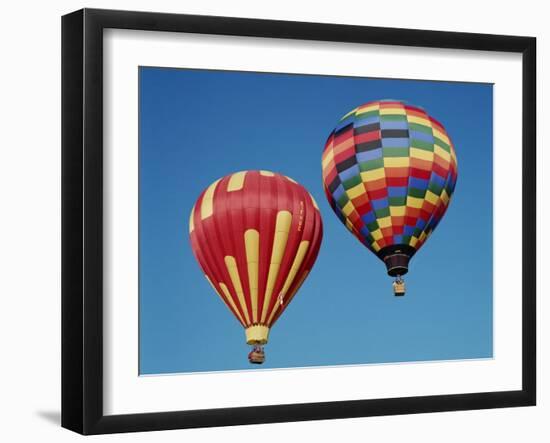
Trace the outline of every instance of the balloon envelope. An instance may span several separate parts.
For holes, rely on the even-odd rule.
[[[304,187],[288,177],[267,171],[242,171],[223,177],[212,184],[200,195],[191,212],[189,226],[192,249],[208,281],[233,314],[246,330],[247,343],[252,344],[263,344],[267,342],[269,329],[276,321],[288,305],[312,268],[318,253],[322,236],[322,223],[319,210],[313,198]]]
[[[409,259],[421,248],[442,218],[449,204],[457,179],[457,160],[453,145],[443,125],[420,108],[398,101],[372,101],[359,106],[343,116],[328,138],[322,156],[322,170],[325,193],[332,208],[339,218],[358,240],[385,262],[389,275],[398,276],[407,273]]]

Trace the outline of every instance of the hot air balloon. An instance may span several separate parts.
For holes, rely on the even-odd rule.
[[[242,171],[224,177],[211,184],[199,197],[191,211],[189,227],[192,250],[206,278],[224,303],[245,329],[246,342],[254,347],[248,356],[251,363],[263,363],[265,356],[263,346],[267,343],[270,329],[287,307],[306,278],[316,259],[322,239],[322,222],[317,203],[304,187],[288,177],[268,171]]]
[[[322,171],[325,193],[334,212],[359,241],[385,263],[389,275],[396,278],[393,284],[395,295],[405,295],[405,286],[402,276],[408,272],[409,261],[424,244],[445,214],[457,181],[457,160],[453,145],[443,125],[420,108],[400,101],[385,100],[368,102],[352,110],[342,117],[328,138],[322,156]]]

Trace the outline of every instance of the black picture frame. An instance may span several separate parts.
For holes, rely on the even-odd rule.
[[[536,405],[536,38],[525,37],[401,29],[158,13],[83,9],[64,16],[62,20],[62,426],[82,434],[92,434],[312,420]],[[522,54],[523,74],[522,131],[523,239],[522,294],[522,390],[492,392],[314,403],[118,415],[103,415],[102,273],[103,265],[103,110],[103,30],[108,28],[309,40],[508,52]]]

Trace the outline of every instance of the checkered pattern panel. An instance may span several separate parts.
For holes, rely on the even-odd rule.
[[[393,245],[408,245],[418,250],[434,230],[446,211],[457,180],[457,161],[453,145],[443,126],[422,109],[399,101],[375,101],[361,105],[342,117],[338,124],[327,140],[322,158],[323,179],[326,196],[337,216],[358,239],[374,252]]]

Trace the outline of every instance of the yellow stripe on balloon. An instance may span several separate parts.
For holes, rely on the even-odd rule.
[[[401,107],[383,107],[379,110],[380,115],[406,115],[406,111],[405,108]]]
[[[341,121],[353,114],[357,111],[357,108],[354,109],[346,114],[342,117],[341,117],[340,121]]]
[[[410,114],[408,115],[407,116],[407,120],[412,123],[416,123],[421,125],[426,126],[431,128],[432,127],[431,122],[427,119]]]
[[[205,274],[205,277],[206,279],[213,289],[220,297],[225,304],[226,302],[222,295],[215,286],[208,276],[208,275]]]
[[[204,194],[201,204],[201,220],[210,217],[213,213],[213,198],[215,190],[220,180],[219,178],[218,180],[211,184],[207,189]]]
[[[438,203],[439,197],[431,191],[429,190],[428,189],[425,196],[425,200],[434,205]]]
[[[383,168],[379,168],[374,170],[361,172],[360,174],[363,182],[367,182],[385,178],[385,169]]]
[[[268,273],[266,288],[262,310],[261,323],[265,323],[267,312],[272,296],[272,294],[279,271],[281,262],[285,251],[293,215],[288,211],[279,211],[277,215],[276,222],[273,246]]]
[[[342,209],[342,211],[347,218],[355,209],[353,204],[350,199],[344,206]]]
[[[332,148],[330,148],[326,150],[322,158],[322,168],[323,170],[327,168],[329,165],[334,159],[334,152]]]
[[[260,170],[260,175],[265,176],[271,177],[274,176],[274,173],[270,171],[262,170]]]
[[[384,163],[384,167],[386,168],[397,167],[401,168],[402,167],[409,167],[410,162],[409,161],[409,157],[386,157],[383,159]]]
[[[433,152],[422,149],[411,147],[410,150],[410,156],[414,158],[420,159],[428,161],[433,161],[434,156]]]
[[[245,232],[244,237],[246,254],[248,275],[252,309],[253,323],[258,323],[258,287],[259,253],[259,232],[254,229],[250,229]]]
[[[441,140],[447,144],[450,145],[450,141],[448,137],[445,133],[441,132],[437,129],[434,127],[432,128],[433,134],[433,135]]]
[[[365,188],[363,184],[364,183],[359,183],[359,184],[345,191],[348,197],[348,198],[353,199],[365,194]]]
[[[227,188],[227,192],[231,192],[241,190],[244,186],[244,182],[247,171],[243,171],[242,172],[238,172],[233,174],[230,178],[228,182]]]
[[[422,208],[422,207],[424,200],[423,198],[419,198],[413,197],[409,195],[408,197],[407,195],[406,206],[409,207],[410,207],[418,209]]]
[[[193,232],[194,228],[194,214],[195,206],[194,204],[191,210],[189,221],[189,233]]]
[[[301,241],[297,252],[288,275],[281,292],[285,295],[293,282],[296,275],[302,263],[309,248],[310,241],[305,240]]]
[[[445,189],[444,189],[440,197],[444,204],[447,205],[450,199],[450,198]]]
[[[241,308],[244,313],[247,324],[250,324],[250,320],[242,286],[236,262],[234,257],[230,256],[225,256],[224,260],[234,288],[238,298]]]
[[[393,216],[404,216],[406,212],[406,206],[390,206],[390,215]]]
[[[205,273],[205,277],[208,282],[211,286],[212,288],[218,296],[227,307],[229,310],[231,305],[232,306],[233,306],[240,322],[244,325],[244,322],[239,312],[231,299],[227,299],[227,297],[229,293],[226,286],[222,283],[220,283],[220,287],[222,290],[222,292],[219,291],[207,275]]]
[[[392,224],[391,217],[389,216],[385,217],[383,217],[378,219],[378,224],[380,228],[387,228],[392,226]]]
[[[375,104],[365,105],[367,106],[357,108],[356,113],[357,117],[358,116],[364,113],[372,111],[377,111],[381,108],[380,107],[378,103],[373,103]]]
[[[294,260],[286,280],[284,284],[280,294],[283,298],[283,304],[288,290],[292,284],[305,257],[309,247],[309,241],[302,241],[299,246]],[[281,307],[281,302],[275,304],[273,309],[268,319],[267,324],[271,324],[270,323],[277,310]]]
[[[383,237],[382,233],[380,229],[377,229],[372,232],[371,231],[371,235],[375,240],[379,240],[383,238]]]
[[[223,298],[221,294],[220,295],[223,301],[225,298],[226,304],[228,304],[232,307],[240,321],[243,325],[246,325],[241,314],[237,308],[237,306],[225,284],[225,283],[220,282],[219,284],[222,289],[223,294]]]
[[[440,157],[447,162],[450,162],[451,158],[451,154],[439,146],[438,145],[434,145],[434,153]]]

